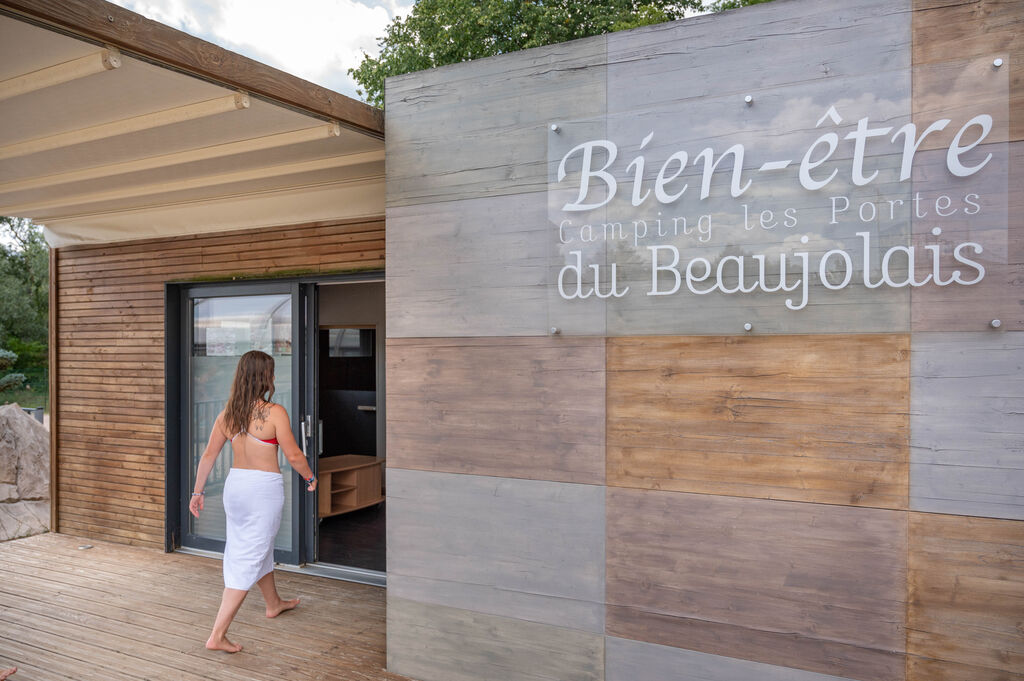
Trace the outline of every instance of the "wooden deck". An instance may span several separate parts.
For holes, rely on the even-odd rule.
[[[0,544],[0,667],[19,666],[11,681],[141,681],[257,681],[286,679],[290,681],[409,681],[385,670],[385,591],[380,588],[278,571],[275,576],[283,597],[302,596],[300,607],[273,620],[264,616],[262,599],[256,588],[247,598],[228,635],[244,648],[236,655],[206,651],[204,644],[219,603],[222,588],[221,561],[78,538],[62,534],[47,534]]]

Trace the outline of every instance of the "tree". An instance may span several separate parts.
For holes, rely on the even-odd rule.
[[[13,338],[23,343],[47,343],[49,291],[49,250],[39,227],[26,219],[7,217],[0,217],[0,343],[8,344]]]
[[[25,375],[20,373],[6,373],[17,361],[18,355],[10,351],[0,348],[0,393],[17,388],[24,384],[26,380]]]
[[[700,0],[418,0],[408,18],[396,17],[379,40],[380,54],[376,57],[365,55],[359,66],[348,71],[362,87],[358,93],[375,106],[384,107],[384,78],[414,71],[661,22],[682,18],[685,9],[700,10]]]
[[[712,12],[719,12],[768,2],[772,0],[719,0],[706,6],[706,9]]]

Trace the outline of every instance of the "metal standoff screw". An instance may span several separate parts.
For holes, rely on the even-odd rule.
[[[560,334],[561,330],[557,327],[551,327],[550,329],[550,333],[555,335]]]
[[[1000,328],[1001,326],[1001,320],[997,319],[993,319],[990,323],[991,328]]]
[[[752,105],[753,101],[753,99],[752,95],[746,95],[744,98],[744,102],[748,105]]]
[[[993,62],[993,66],[997,68],[1001,67],[1002,66],[1004,62],[1002,58],[996,58]]]
[[[561,132],[560,131],[560,127],[556,124],[551,124],[550,126],[550,130],[555,133]]]
[[[752,330],[753,326],[750,322],[746,322],[748,323],[744,323],[743,327],[745,331],[749,331],[748,332]]]

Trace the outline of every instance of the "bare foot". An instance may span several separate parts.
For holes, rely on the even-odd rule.
[[[242,650],[242,646],[231,642],[225,637],[221,637],[216,640],[212,635],[206,643],[206,648],[210,650],[219,650],[230,653],[235,653]]]
[[[289,600],[281,600],[279,605],[275,608],[267,607],[266,612],[266,616],[269,618],[273,618],[285,611],[295,608],[299,603],[301,599],[296,598]]]
[[[0,681],[7,679],[12,675],[17,672],[17,667],[12,667],[4,670],[0,670]]]

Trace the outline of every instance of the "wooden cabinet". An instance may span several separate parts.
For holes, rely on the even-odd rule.
[[[384,501],[382,481],[382,471],[384,460],[372,456],[354,455],[342,455],[322,458],[319,462],[318,490],[319,494],[318,517],[322,518],[361,509]]]

